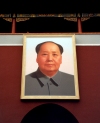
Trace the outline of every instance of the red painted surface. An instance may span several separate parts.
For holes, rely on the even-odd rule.
[[[70,100],[72,101],[64,100],[39,100],[21,101],[20,98],[21,79],[22,61],[22,46],[1,46],[0,49],[0,123],[19,123],[22,119],[30,110],[39,105],[51,102],[62,106],[68,110],[78,119],[79,123],[100,123],[100,54],[100,47],[98,46],[77,46],[76,51],[77,49],[77,53],[78,73],[79,83],[80,97],[80,101],[76,101]]]
[[[12,33],[16,33],[16,19],[14,17],[12,20]]]
[[[82,27],[81,18],[78,17],[77,19],[78,27],[78,33],[82,33]]]

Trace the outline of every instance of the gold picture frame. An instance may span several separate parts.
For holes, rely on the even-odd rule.
[[[21,92],[20,99],[80,99],[79,92],[78,78],[77,63],[76,52],[75,35],[69,35],[65,33],[35,33],[28,35],[23,35],[23,51],[22,66],[22,70],[21,87]],[[62,82],[66,80],[67,83],[70,83],[71,79],[68,79],[68,80],[63,77],[64,79],[61,80],[61,84],[57,86],[57,90],[59,86],[59,93],[56,94],[54,90],[48,90],[54,92],[53,94],[48,94],[44,92],[43,91],[43,95],[41,90],[42,89],[38,89],[37,85],[33,85],[28,86],[26,83],[27,79],[26,78],[30,73],[34,72],[38,68],[38,64],[36,63],[36,59],[37,55],[35,51],[35,47],[40,43],[42,43],[46,41],[52,41],[55,43],[59,44],[63,47],[64,51],[62,57],[62,63],[59,69],[60,69],[59,71],[63,72],[67,74],[67,73],[72,76],[73,76],[73,83],[75,84],[71,85],[75,87],[74,88],[73,90],[72,87],[69,86],[71,84],[68,84],[68,86],[66,84],[61,86],[63,88],[60,88],[60,85],[64,83]],[[29,78],[28,82],[27,83],[30,84],[31,82],[30,81],[32,81],[32,83],[34,83],[37,78],[35,78],[35,80],[32,78]],[[69,90],[63,94],[62,90],[64,90],[65,88],[65,91]],[[41,93],[42,94],[34,94],[37,93]],[[28,92],[27,90],[26,88],[28,88]],[[67,93],[69,94],[64,94]],[[70,82],[67,82],[68,81]]]

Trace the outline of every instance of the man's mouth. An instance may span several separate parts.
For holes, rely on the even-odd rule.
[[[48,66],[53,66],[55,64],[45,64]]]

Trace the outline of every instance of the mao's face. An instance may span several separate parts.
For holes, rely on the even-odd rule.
[[[36,61],[37,61],[39,68],[43,73],[49,72],[53,72],[56,73],[57,72],[59,68],[61,63],[62,63],[62,58],[59,48],[56,44],[50,42],[46,42],[48,43],[43,44],[40,49],[39,53],[38,53]]]

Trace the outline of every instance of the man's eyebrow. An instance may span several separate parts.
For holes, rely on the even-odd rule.
[[[52,53],[61,53],[58,51],[52,51]]]
[[[59,51],[53,51],[51,52],[57,53]]]
[[[47,51],[40,51],[43,52],[49,52]]]

